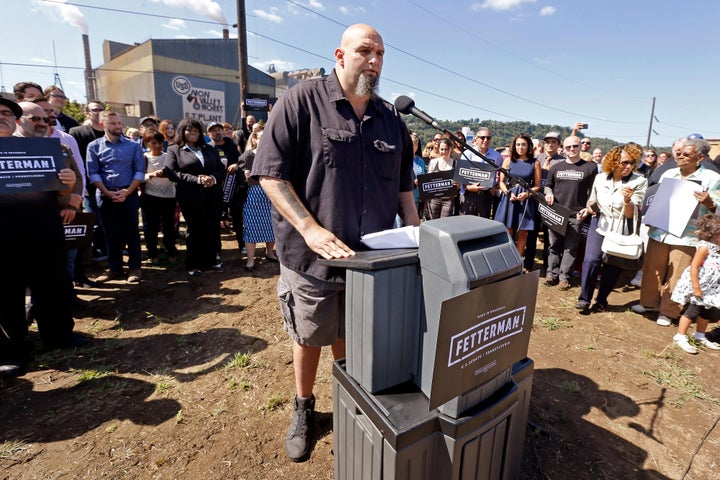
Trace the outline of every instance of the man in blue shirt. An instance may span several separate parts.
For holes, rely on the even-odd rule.
[[[90,182],[97,187],[100,216],[105,229],[108,254],[109,271],[95,279],[100,282],[121,278],[123,274],[123,250],[127,244],[129,258],[128,264],[129,268],[128,282],[135,283],[140,282],[141,272],[141,246],[138,225],[139,198],[137,188],[144,179],[145,163],[141,146],[122,135],[122,123],[117,113],[110,111],[102,111],[100,120],[105,132],[104,136],[90,143],[87,149],[87,171]]]

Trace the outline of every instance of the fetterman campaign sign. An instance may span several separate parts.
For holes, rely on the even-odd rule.
[[[59,180],[57,174],[64,166],[64,161],[59,139],[48,138],[2,137],[0,141],[0,194],[59,190],[66,188]]]
[[[529,339],[534,316],[539,275],[539,270],[483,286],[442,302],[429,409],[435,408],[467,391],[485,383],[527,355]]]

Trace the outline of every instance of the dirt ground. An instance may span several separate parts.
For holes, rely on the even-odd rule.
[[[300,465],[287,461],[283,444],[294,393],[290,341],[282,329],[275,289],[279,265],[258,260],[255,273],[246,273],[230,232],[224,233],[224,270],[189,279],[182,267],[145,266],[141,285],[113,282],[102,288],[80,290],[91,306],[76,319],[76,329],[93,337],[87,346],[73,351],[38,352],[28,374],[0,384],[0,479],[333,479],[332,376],[330,355],[325,352],[318,375],[315,441],[311,458]],[[652,319],[631,313],[628,307],[639,298],[636,288],[620,288],[610,296],[611,308],[602,314],[580,315],[574,308],[578,286],[566,292],[540,285],[529,354],[535,363],[528,429],[522,463],[522,479],[707,479],[720,477],[720,387],[717,382],[720,353],[703,350],[695,357],[670,346],[673,329],[658,327]]]

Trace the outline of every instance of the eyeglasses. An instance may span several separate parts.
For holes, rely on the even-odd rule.
[[[479,136],[476,138],[478,138],[483,141],[485,140],[489,140],[493,137],[491,136]]]
[[[658,155],[654,154],[646,154],[646,157],[655,157]]]
[[[22,117],[30,120],[34,123],[38,123],[42,120],[43,122],[48,123],[50,119],[48,118],[50,117],[42,117],[35,115],[26,115]]]
[[[105,110],[104,108],[95,108],[87,110],[91,112],[97,113],[101,112]]]
[[[579,145],[577,144],[573,144],[575,145],[567,145],[563,147],[566,149],[574,149],[579,148]]]
[[[622,166],[625,166],[632,165],[636,162],[633,161],[621,161],[618,163]]]
[[[581,141],[581,144],[584,145],[589,145],[592,143],[588,141]]]
[[[64,95],[60,94],[50,94],[49,96],[53,98],[66,99],[68,98]]]

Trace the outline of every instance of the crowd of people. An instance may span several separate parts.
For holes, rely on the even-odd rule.
[[[3,97],[0,102],[0,136],[59,138],[65,164],[57,177],[70,188],[53,192],[0,194],[1,217],[22,235],[6,236],[7,248],[2,249],[13,274],[6,277],[9,285],[0,301],[0,376],[22,373],[30,357],[30,345],[26,342],[28,321],[36,320],[44,347],[77,347],[87,342],[84,336],[74,331],[73,312],[86,306],[75,289],[120,280],[138,284],[142,280],[142,264],[177,265],[181,253],[177,243],[182,219],[185,226],[185,265],[189,277],[199,276],[203,270],[221,269],[221,226],[232,223],[240,250],[249,252],[246,269],[253,272],[256,243],[265,242],[267,261],[276,261],[269,200],[248,173],[264,126],[248,114],[242,127],[236,130],[228,123],[213,122],[206,126],[197,120],[186,118],[177,123],[149,116],[141,118],[136,128],[124,126],[120,116],[97,100],[87,101],[83,125],[61,112],[68,99],[57,85],[44,89],[33,81],[15,84],[15,101]],[[79,220],[78,212],[94,213],[93,246],[86,248],[65,248],[64,226]],[[84,272],[89,262],[107,262],[108,270],[91,281]],[[30,261],[29,248],[42,253],[23,266],[22,261]],[[25,305],[26,288],[31,292],[31,302]],[[43,268],[24,268],[38,263]],[[146,258],[141,254],[144,239]]]
[[[718,329],[706,333],[708,322],[717,320],[719,310],[720,174],[709,156],[710,144],[697,134],[677,140],[670,152],[654,152],[631,142],[604,153],[579,133],[585,126],[579,122],[567,138],[552,130],[540,140],[519,132],[506,147],[492,149],[492,131],[482,126],[471,139],[478,153],[465,148],[461,131],[452,139],[438,133],[423,147],[418,135],[408,131],[397,110],[374,94],[383,63],[384,48],[381,35],[367,24],[348,27],[335,51],[336,67],[329,76],[301,83],[280,99],[268,122],[264,141],[262,124],[249,115],[240,130],[227,123],[145,118],[125,131],[120,117],[98,100],[87,101],[83,126],[61,113],[67,99],[61,89],[24,82],[15,86],[16,101],[0,99],[0,136],[59,137],[66,161],[58,176],[64,187],[52,192],[0,195],[0,215],[23,235],[3,237],[0,252],[8,269],[0,299],[0,374],[11,376],[22,372],[28,360],[24,289],[29,288],[41,338],[48,348],[79,346],[87,340],[73,331],[74,286],[92,282],[85,277],[83,252],[64,249],[61,229],[81,210],[98,215],[93,244],[86,254],[98,260],[107,258],[109,269],[93,282],[121,280],[137,284],[142,278],[140,215],[148,263],[178,263],[177,228],[181,215],[186,224],[185,267],[190,278],[222,267],[220,229],[231,220],[239,248],[247,253],[246,271],[254,271],[257,243],[266,243],[265,260],[281,262],[278,292],[284,324],[292,340],[296,395],[286,442],[288,457],[295,462],[308,458],[314,402],[313,389],[322,346],[330,346],[335,359],[344,357],[344,287],[341,271],[317,260],[348,257],[361,247],[361,234],[453,215],[476,215],[504,223],[522,258],[525,271],[542,269],[544,287],[565,290],[580,286],[576,308],[585,313],[604,311],[623,269],[605,259],[602,246],[607,233],[644,233],[646,240],[644,261],[633,282],[640,287],[640,302],[631,309],[637,313],[658,312],[657,325],[679,324],[674,343],[689,353],[698,353],[697,345],[720,351]],[[698,208],[680,237],[655,226],[641,227],[647,189],[668,179],[688,179],[700,185],[684,203],[696,202]],[[416,182],[421,174],[454,170],[459,159],[473,163],[494,163],[494,181],[457,185],[457,194],[422,202]],[[537,209],[540,202],[569,211],[568,227],[562,234],[544,225]],[[691,321],[698,322],[693,339],[686,337]]]

